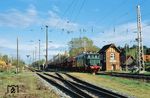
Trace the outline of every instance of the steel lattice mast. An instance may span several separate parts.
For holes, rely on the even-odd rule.
[[[137,49],[137,64],[139,68],[139,72],[144,71],[145,71],[144,57],[143,47],[142,36],[142,31],[141,20],[141,16],[140,7],[138,4],[137,9],[137,36],[138,36],[137,40],[138,44]]]

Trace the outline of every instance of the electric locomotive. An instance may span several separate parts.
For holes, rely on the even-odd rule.
[[[81,54],[77,56],[76,56],[75,60],[76,58],[76,66],[78,69],[78,70],[82,71],[86,71],[94,73],[97,73],[101,67],[100,64],[100,55],[97,53],[83,53]]]

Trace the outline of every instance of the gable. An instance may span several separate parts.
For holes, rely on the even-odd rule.
[[[100,51],[99,49],[99,53],[103,53],[107,51],[109,48],[110,50],[108,51],[117,51],[118,53],[122,52],[113,44],[108,44],[110,45],[105,45]]]
[[[118,52],[115,48],[111,47],[110,47],[105,51],[108,52]]]

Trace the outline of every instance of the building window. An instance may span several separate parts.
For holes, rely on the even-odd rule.
[[[98,58],[97,54],[96,56],[95,54],[95,58]]]
[[[88,58],[90,58],[90,55],[88,55]]]
[[[112,53],[110,55],[110,60],[115,60],[115,55],[116,54]]]

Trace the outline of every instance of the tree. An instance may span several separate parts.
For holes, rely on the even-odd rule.
[[[8,70],[9,72],[9,70],[14,68],[15,65],[17,68],[17,59],[15,58],[9,58],[9,56],[7,55],[1,55],[0,53],[0,69],[4,69],[2,70],[4,71]],[[25,65],[25,62],[23,60],[19,59],[19,66],[18,67],[20,70],[20,72]]]
[[[4,71],[8,68],[6,68],[7,66],[5,62],[5,61],[0,60],[0,72],[3,71]]]
[[[3,55],[2,58],[2,60],[6,62],[6,64],[10,63],[10,59],[9,59],[8,55]]]
[[[146,53],[148,55],[150,55],[150,48],[147,48]]]
[[[22,71],[22,69],[25,65],[25,62],[23,60],[19,60],[19,62],[18,66],[17,65],[17,59],[13,59],[12,61],[12,65],[17,67],[19,68],[20,71]]]
[[[32,63],[31,66],[37,68],[39,68],[40,65],[44,65],[42,64],[46,61],[43,59],[41,60],[39,62],[39,60]]]
[[[93,45],[93,41],[90,39],[86,37],[82,37],[84,38],[74,38],[68,43],[69,47],[69,52],[70,56],[75,56],[82,52],[86,51],[97,52],[99,49],[97,46]]]
[[[10,62],[10,58],[9,60],[8,55],[0,55],[0,69],[1,71],[5,71],[9,70],[10,66],[9,64]]]

